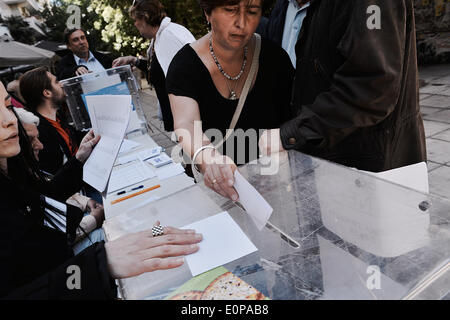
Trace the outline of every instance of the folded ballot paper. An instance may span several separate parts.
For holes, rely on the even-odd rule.
[[[268,221],[273,211],[273,209],[269,204],[255,188],[236,170],[235,173],[235,182],[234,186],[239,196],[239,201],[250,216],[256,225],[258,230],[262,230]]]
[[[84,165],[83,176],[84,181],[102,193],[106,188],[113,166],[122,144],[127,126],[129,121],[130,113],[132,107],[130,95],[101,95],[99,96],[86,96],[86,100],[92,127],[96,135],[100,135],[101,139]]]

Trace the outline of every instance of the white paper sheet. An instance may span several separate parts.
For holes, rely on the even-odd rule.
[[[83,180],[102,193],[105,190],[111,171],[121,146],[128,123],[131,109],[131,96],[123,95],[102,95],[100,96],[86,96],[86,99],[94,132],[101,135],[101,139],[84,165],[83,176]]]
[[[156,173],[160,181],[176,176],[185,172],[184,168],[183,167],[180,163],[174,163],[157,169],[156,168]]]
[[[137,154],[133,153],[128,155],[122,156],[121,157],[120,153],[114,164],[115,166],[122,165],[126,164],[133,161],[139,160]]]
[[[145,180],[150,179],[156,176],[153,169],[143,162],[139,160],[120,166],[116,166],[112,171],[110,179],[108,185],[108,193],[114,192],[132,185],[136,184]]]
[[[427,166],[425,162],[415,164],[406,166],[382,172],[378,173],[369,172],[365,171],[367,173],[375,176],[379,178],[405,186],[419,191],[425,193],[429,193],[428,172]]]
[[[166,153],[162,152],[159,156],[153,157],[147,160],[146,161],[146,162],[151,164],[152,165],[156,168],[160,168],[161,167],[169,164],[173,162],[173,161]]]
[[[164,149],[160,146],[159,146],[149,149],[148,148],[140,152],[139,152],[137,156],[140,160],[145,161],[149,159],[160,155],[163,150]]]
[[[124,138],[120,148],[119,153],[119,157],[120,155],[120,154],[128,152],[140,146],[141,146],[141,144],[137,142],[131,140],[125,139]]]
[[[203,240],[199,244],[200,249],[195,253],[185,257],[187,263],[193,276],[196,276],[207,271],[238,259],[258,250],[227,212],[223,212],[199,221],[184,227],[181,229],[194,229],[198,233],[203,234]]]
[[[236,170],[235,173],[235,182],[234,187],[239,195],[239,201],[245,209],[248,214],[249,214],[259,230],[263,229],[270,217],[273,211],[273,208],[269,204],[255,188]]]
[[[127,135],[128,134],[137,131],[141,130],[143,125],[146,123],[139,119],[139,118],[136,111],[131,111],[130,116],[130,120],[126,130]]]

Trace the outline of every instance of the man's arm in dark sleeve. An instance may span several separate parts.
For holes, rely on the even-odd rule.
[[[406,11],[404,0],[354,0],[351,6],[352,10],[352,16],[345,34],[341,40],[338,48],[341,54],[345,57],[345,61],[333,76],[331,87],[326,91],[317,96],[316,100],[310,105],[303,105],[300,115],[281,126],[281,140],[285,149],[292,149],[303,150],[310,147],[317,148],[332,147],[359,128],[374,126],[390,115],[395,108],[399,95],[403,69],[403,59],[406,35]],[[367,10],[369,6],[374,4],[379,6],[381,10],[381,30],[376,29],[370,30],[367,26],[368,15]]]
[[[82,188],[83,184],[83,164],[75,158],[77,157],[71,157],[66,163],[53,177],[51,180],[42,183],[41,188],[41,192],[47,196],[62,202],[64,202],[71,196]]]
[[[76,65],[75,62],[71,56],[70,55],[62,58],[56,67],[56,75],[58,80],[62,80],[74,77],[76,76],[76,71],[81,67],[88,69],[86,66],[82,65]]]

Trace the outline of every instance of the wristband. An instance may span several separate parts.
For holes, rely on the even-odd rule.
[[[195,160],[199,153],[206,149],[214,149],[215,151],[215,147],[212,145],[205,145],[207,146],[203,146],[198,149],[197,150],[194,154],[192,160],[193,168],[199,172],[201,171],[196,167]]]

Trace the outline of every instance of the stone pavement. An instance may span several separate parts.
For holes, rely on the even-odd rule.
[[[434,65],[419,68],[420,84],[420,103],[423,116],[426,135],[429,176],[430,192],[450,199],[450,64],[443,65]],[[166,151],[169,155],[175,144],[170,138],[170,133],[165,131],[162,123],[158,118],[156,93],[147,86],[144,80],[143,88],[140,92],[144,111],[148,120],[151,129],[150,134],[154,141],[166,149]]]
[[[436,65],[419,68],[419,73],[421,81],[420,96],[420,103],[423,116],[426,135],[429,176],[430,192],[445,197],[450,198],[450,64]]]

